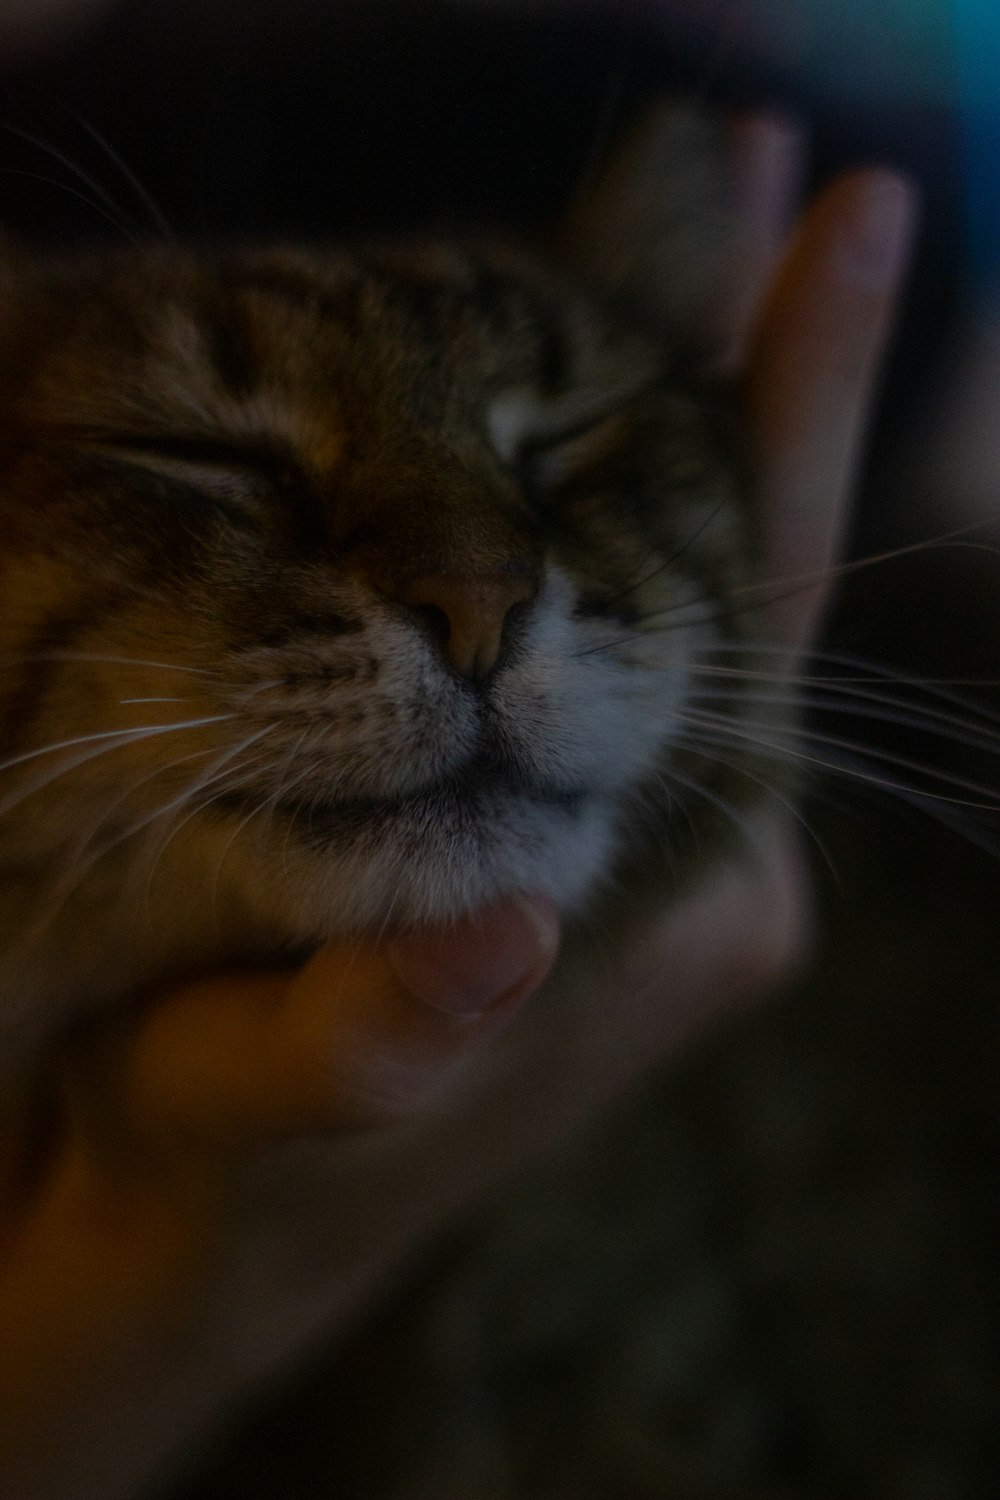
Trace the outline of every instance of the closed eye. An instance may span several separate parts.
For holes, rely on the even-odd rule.
[[[272,444],[244,442],[179,434],[98,433],[77,436],[78,443],[89,451],[213,489],[219,487],[228,489],[242,481],[257,479],[274,486],[285,487],[299,476],[298,466],[291,455]]]
[[[542,489],[557,485],[576,472],[596,462],[619,440],[635,402],[661,382],[643,370],[641,380],[624,382],[619,387],[581,387],[555,397],[541,396],[533,388],[513,388],[494,398],[486,412],[487,429],[497,453],[507,462],[517,465],[531,486]]]
[[[494,396],[486,411],[486,428],[496,452],[506,462],[519,462],[528,448],[556,442],[594,425],[634,396],[632,391],[609,392],[602,389],[582,388],[554,397],[540,395],[533,387],[514,387]]]
[[[528,484],[535,489],[545,490],[557,487],[573,476],[599,463],[601,459],[619,444],[627,426],[626,413],[618,411],[564,433],[526,444],[521,455],[521,467]]]

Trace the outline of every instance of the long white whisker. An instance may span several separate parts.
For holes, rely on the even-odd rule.
[[[291,768],[298,756],[303,753],[303,748],[311,733],[313,744],[321,744],[325,737],[324,725],[308,725],[294,745],[285,761],[278,780],[278,788],[271,801],[271,817],[280,801],[288,797],[289,793],[312,774],[312,767],[308,766],[295,777],[291,777]],[[282,860],[283,868],[287,873],[288,861],[288,846],[293,832],[291,821],[286,824],[285,834],[282,843]]]
[[[216,671],[175,662],[166,662],[154,659],[79,650],[61,649],[17,654],[0,654],[0,667],[16,667],[47,661],[85,662],[90,663],[147,667],[216,678]]]
[[[269,724],[233,747],[208,769],[209,773],[191,786],[185,789],[185,795],[157,810],[156,817],[161,817],[176,809],[187,810],[166,831],[159,845],[152,851],[145,884],[145,899],[148,907],[152,883],[158,863],[162,861],[168,847],[189,821],[218,799],[218,789],[206,800],[195,803],[193,799],[207,788],[220,782],[227,783],[221,790],[228,790],[244,781],[247,774],[262,758],[256,757],[249,761],[240,761],[236,766],[228,765],[229,761],[278,728],[277,724]]]
[[[14,793],[0,803],[0,816],[5,816],[29,797],[74,769],[113,750],[126,747],[143,740],[182,730],[202,727],[231,720],[235,715],[228,713],[194,719],[167,725],[141,726],[131,729],[101,731],[87,736],[78,736],[23,753],[0,764],[0,773],[47,755],[79,746],[88,747],[83,754],[74,758],[68,763],[61,763],[52,771],[32,780],[27,786],[19,786]]]
[[[947,713],[886,694],[855,689],[841,689],[837,680],[828,680],[824,685],[824,692],[749,692],[744,700],[755,706],[800,707],[816,712],[847,714],[854,718],[911,728],[951,743],[994,753],[1000,752],[1000,736],[958,715]],[[733,702],[733,692],[725,689],[696,688],[687,696],[690,704],[715,701]]]
[[[112,225],[130,244],[137,247],[140,243],[138,235],[129,228],[127,223],[111,212],[101,203],[72,185],[54,177],[27,169],[8,167],[1,167],[0,175],[13,176],[35,181],[58,190],[81,201]]]
[[[239,820],[223,848],[217,861],[213,883],[213,907],[217,907],[224,865],[236,840],[254,818],[264,812],[273,817],[274,811],[280,801],[288,795],[288,791],[313,775],[313,768],[309,765],[297,776],[290,780],[288,774],[292,760],[310,731],[317,726],[307,726],[286,757],[276,790],[253,807]],[[290,827],[286,832],[282,847],[282,858],[287,868],[287,849]]]
[[[96,851],[99,857],[174,810],[187,804],[193,796],[218,779],[221,769],[255,743],[271,732],[276,726],[268,725],[229,747],[215,759],[202,776],[186,786],[170,800],[162,804],[130,826],[110,844]]]
[[[5,122],[0,128],[6,133],[22,140],[35,148],[53,161],[66,168],[95,198],[84,200],[101,213],[134,244],[139,244],[137,223],[131,214],[93,177],[51,142],[20,127]],[[56,179],[43,179],[71,191],[76,191],[76,195],[81,197],[85,195]]]
[[[697,662],[698,648],[691,653],[696,675],[828,688],[854,686],[877,688],[881,685],[911,689],[985,721],[1000,725],[1000,714],[991,710],[981,701],[953,691],[957,688],[995,689],[1000,687],[1000,679],[989,678],[927,677],[900,672],[898,668],[847,653],[830,651],[814,653],[812,659],[820,664],[857,669],[857,675],[849,676],[842,673],[789,673],[779,669],[773,672],[751,667],[724,666],[716,662]],[[795,659],[785,646],[730,642],[704,648],[710,656],[740,654],[756,658],[770,654]]]
[[[169,242],[173,242],[175,237],[169,223],[153,196],[120,154],[92,124],[85,117],[73,114],[77,122],[111,161],[144,207],[154,228]]]
[[[709,756],[712,762],[722,766],[757,786],[768,796],[774,800],[800,825],[819,854],[839,889],[841,885],[840,877],[827,848],[798,805],[782,793],[772,784],[750,771],[748,767],[720,753],[718,745],[732,745],[722,736],[717,736],[710,732],[702,737],[691,733],[677,735],[674,742],[681,746]]]
[[[927,551],[969,546],[995,553],[998,549],[981,544],[964,542],[962,538],[996,525],[996,516],[991,516],[939,536],[903,545],[859,559],[853,559],[821,569],[772,579],[756,580],[729,589],[723,602],[707,597],[700,601],[702,612],[695,615],[690,612],[699,609],[699,601],[682,600],[648,612],[641,617],[641,628],[599,646],[587,648],[575,654],[582,656],[613,649],[654,633],[710,625],[782,602],[820,584],[833,582],[871,567]],[[654,626],[653,622],[681,613],[682,619],[665,626]],[[743,599],[733,605],[730,601]]]
[[[859,559],[853,559],[821,569],[738,585],[727,591],[726,607],[721,610],[713,605],[703,618],[682,624],[710,623],[748,609],[767,606],[795,596],[812,586],[835,581],[875,566],[927,551],[963,545],[960,540],[972,533],[996,524],[996,517],[990,517],[933,538],[903,545]],[[660,610],[651,611],[642,617],[643,624],[691,607],[687,601],[669,605]],[[732,611],[728,606],[728,600],[748,595],[748,603]]]
[[[1000,811],[1000,802],[960,798],[941,792],[929,792],[855,769],[851,769],[797,747],[803,741],[867,756],[872,760],[934,778],[943,784],[972,792],[981,800],[994,795],[990,789],[968,779],[925,766],[908,758],[873,749],[841,737],[807,730],[796,730],[794,744],[782,745],[766,738],[759,732],[774,733],[772,725],[759,726],[745,721],[735,722],[728,717],[702,710],[692,710],[678,715],[680,721],[696,727],[703,726],[724,731],[733,741],[742,741],[782,753],[789,759],[835,771],[897,792],[932,797],[937,800],[990,812]]]
[[[611,595],[602,596],[601,602],[603,607],[609,609],[647,585],[674,566],[692,547],[726,507],[729,502],[724,498],[712,509],[710,513],[678,547],[654,566],[643,573],[639,571],[645,564],[640,564],[627,583]]]
[[[122,795],[109,806],[102,807],[98,815],[86,829],[81,829],[72,862],[50,894],[48,907],[38,920],[21,938],[19,945],[27,949],[39,939],[64,908],[74,890],[78,889],[86,875],[102,857],[131,836],[135,829],[127,829],[119,836],[98,847],[86,858],[88,847],[102,828],[106,826],[120,806],[136,793],[141,787],[161,775],[175,770],[181,765],[213,753],[214,747],[210,746],[156,766],[133,781]]]
[[[759,834],[737,808],[694,779],[683,776],[672,766],[668,772],[657,775],[665,793],[669,795],[672,785],[681,786],[707,802],[732,823],[745,839],[747,846],[759,854]]]

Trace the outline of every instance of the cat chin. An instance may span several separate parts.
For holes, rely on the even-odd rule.
[[[421,799],[385,820],[365,823],[359,816],[350,834],[343,816],[327,826],[318,814],[309,833],[284,844],[278,859],[250,873],[254,901],[296,941],[319,942],[358,932],[385,932],[414,924],[450,920],[515,891],[543,893],[566,915],[582,906],[609,865],[616,841],[616,808],[608,801],[568,793],[556,798],[512,798],[483,816],[466,806],[455,806],[443,817],[440,799]]]

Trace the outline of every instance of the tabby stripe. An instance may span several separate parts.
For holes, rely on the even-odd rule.
[[[260,267],[223,267],[228,290],[245,295],[258,295],[284,302],[312,319],[319,317],[341,326],[349,333],[358,329],[360,321],[360,299],[363,285],[355,278],[346,279],[341,287],[318,286],[310,276],[290,268],[269,265]]]

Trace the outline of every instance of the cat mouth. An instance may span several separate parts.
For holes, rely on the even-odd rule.
[[[346,798],[255,796],[236,792],[219,799],[221,804],[243,813],[265,807],[301,828],[313,840],[375,832],[381,827],[406,822],[415,826],[425,821],[487,826],[498,814],[512,806],[545,809],[571,816],[579,813],[589,797],[589,789],[581,785],[539,780],[478,766],[397,796]]]

